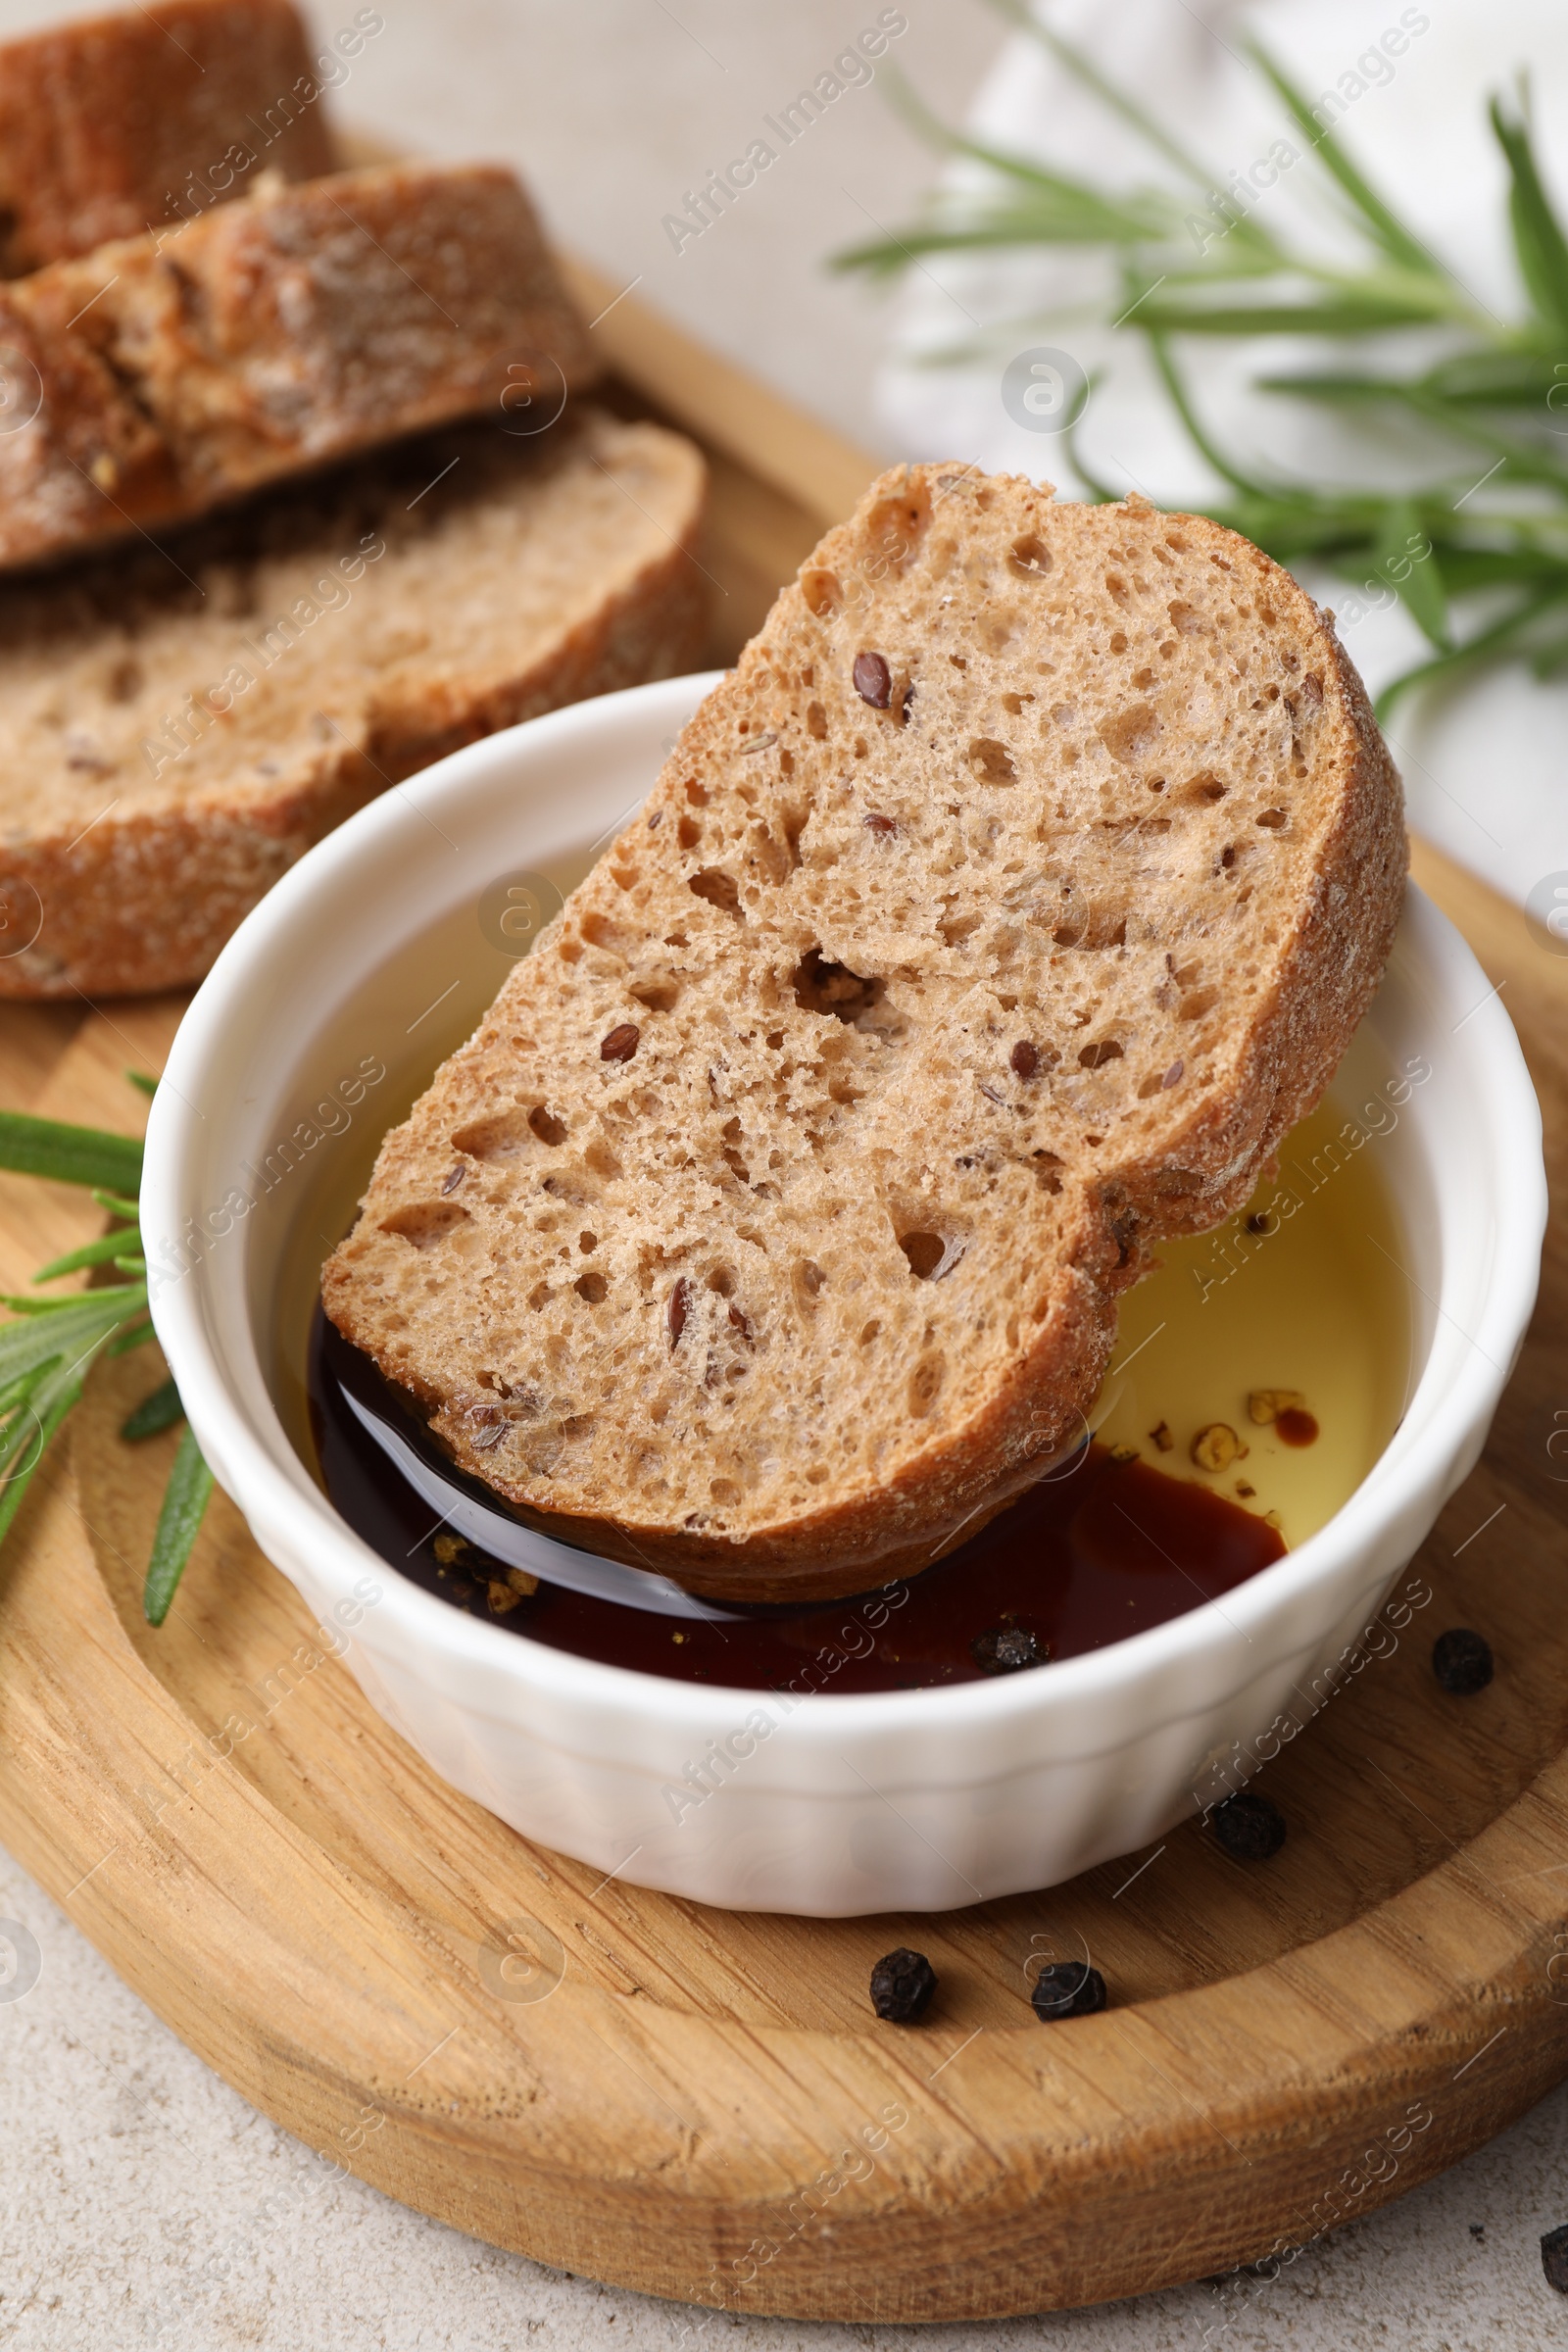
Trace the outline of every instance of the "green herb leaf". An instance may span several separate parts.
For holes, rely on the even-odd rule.
[[[185,1416],[175,1382],[171,1377],[137,1405],[121,1426],[120,1437],[132,1443],[143,1441],[172,1427]]]
[[[124,1075],[129,1083],[150,1098],[155,1097],[159,1082],[157,1078],[136,1070],[126,1068]]]
[[[187,1426],[182,1436],[165,1494],[144,1585],[143,1607],[147,1622],[156,1627],[163,1624],[192,1551],[215,1481],[197,1446],[193,1431]]]
[[[1321,165],[1335,177],[1375,241],[1397,267],[1418,275],[1438,277],[1448,284],[1447,275],[1429,249],[1397,220],[1343,150],[1329,127],[1318,122],[1306,98],[1261,45],[1254,41],[1249,47]]]
[[[144,1147],[135,1139],[99,1130],[42,1119],[23,1112],[0,1110],[0,1168],[86,1187],[102,1187],[126,1196],[139,1186]]]
[[[0,1327],[0,1389],[51,1358],[83,1359],[124,1323],[147,1309],[146,1286],[131,1284],[76,1294],[57,1300],[15,1301],[33,1310]]]
[[[1231,337],[1288,333],[1329,336],[1357,335],[1443,321],[1452,317],[1452,304],[1441,289],[1415,281],[1382,277],[1348,281],[1322,292],[1305,292],[1294,300],[1260,295],[1241,302],[1216,299],[1207,290],[1189,296],[1180,292],[1150,299],[1139,311],[1137,323],[1152,332],[1175,331]]]
[[[107,1357],[119,1357],[152,1342],[156,1336],[155,1328],[149,1319],[132,1325],[122,1331],[110,1342],[105,1351]]]
[[[1413,501],[1407,498],[1390,500],[1373,553],[1374,570],[1401,600],[1433,645],[1443,652],[1452,651],[1447,603],[1439,560]]]
[[[1529,122],[1522,114],[1512,118],[1505,115],[1500,100],[1494,99],[1489,112],[1493,129],[1507,161],[1511,178],[1509,212],[1514,244],[1522,277],[1541,320],[1554,335],[1568,335],[1568,244],[1544,187],[1535,159]]]
[[[1568,600],[1568,578],[1559,585],[1525,599],[1489,627],[1450,652],[1417,665],[1390,682],[1375,701],[1374,710],[1380,721],[1386,719],[1410,691],[1418,686],[1452,678],[1485,661],[1524,650],[1530,628],[1547,610]]]
[[[120,1263],[125,1250],[127,1236],[122,1229],[102,1236],[52,1261],[32,1276],[33,1283],[39,1284],[60,1278],[70,1273],[108,1262]]]
[[[110,1214],[135,1224],[139,1219],[139,1202],[133,1198],[126,1198],[108,1191],[95,1189],[92,1196],[95,1201]]]
[[[1547,409],[1554,391],[1559,394],[1558,408],[1568,405],[1568,382],[1549,356],[1516,351],[1479,351],[1457,354],[1414,379],[1345,370],[1267,375],[1255,379],[1258,388],[1329,403],[1402,401],[1414,393],[1435,401],[1469,407],[1519,407],[1541,412]]]
[[[81,1396],[86,1374],[97,1348],[72,1363],[55,1362],[44,1366],[26,1401],[0,1440],[0,1542],[4,1538],[56,1432]]]
[[[1111,112],[1134,127],[1150,146],[1172,162],[1200,188],[1215,185],[1218,175],[1187,149],[1157,120],[1101,73],[1084,51],[1042,22],[1024,0],[992,0],[993,6],[1012,24],[1047,49]]]

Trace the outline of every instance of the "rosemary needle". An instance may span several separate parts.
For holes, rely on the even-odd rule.
[[[110,1267],[124,1279],[52,1297],[0,1297],[14,1319],[0,1324],[0,1543],[4,1540],[49,1446],[82,1394],[87,1376],[99,1356],[122,1354],[152,1340],[144,1256],[139,1254],[135,1191],[141,1177],[142,1146],[131,1137],[0,1110],[0,1168],[84,1188],[117,1224],[114,1230],[51,1261],[32,1277],[34,1286]],[[162,1625],[193,1547],[213,1481],[188,1426],[182,1436],[160,1514],[143,1597],[149,1622]],[[154,1436],[184,1418],[176,1387],[172,1378],[151,1394],[124,1421],[120,1436],[132,1442]],[[155,1083],[126,1073],[146,1093]]]

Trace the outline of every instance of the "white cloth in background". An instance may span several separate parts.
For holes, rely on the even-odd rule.
[[[1347,147],[1404,220],[1432,243],[1483,303],[1509,318],[1521,302],[1505,226],[1505,172],[1486,120],[1486,100],[1530,68],[1538,152],[1563,214],[1568,215],[1568,12],[1553,0],[1039,0],[1049,20],[1225,178],[1251,166],[1281,135],[1302,145],[1242,43],[1258,34],[1314,100],[1348,74],[1366,83],[1338,125]],[[1080,431],[1085,463],[1116,487],[1140,487],[1162,505],[1214,496],[1220,487],[1193,450],[1150,366],[1142,339],[1102,326],[1113,274],[1101,257],[1035,253],[934,257],[909,273],[895,309],[892,347],[878,383],[879,410],[896,443],[912,456],[953,457],[1070,483],[1058,442],[1015,423],[1002,405],[1002,369],[1018,351],[1044,345],[1066,352],[1099,380]],[[1416,828],[1521,903],[1545,876],[1568,872],[1568,684],[1539,685],[1521,665],[1509,665],[1404,704],[1390,727]],[[1111,187],[1182,183],[1033,39],[1012,38],[983,86],[967,126],[976,135]],[[1226,452],[1267,471],[1340,482],[1356,478],[1339,424],[1320,409],[1249,389],[1255,373],[1321,361],[1325,348],[1279,339],[1261,349],[1192,337],[1179,347],[1199,407]],[[1374,691],[1428,649],[1400,606],[1353,618],[1355,600],[1338,575],[1302,569],[1308,587],[1340,612],[1343,639]],[[1319,243],[1344,234],[1324,176],[1304,155],[1258,203],[1259,217]],[[1453,463],[1390,416],[1366,415],[1357,441],[1376,435],[1384,481],[1421,478]],[[1358,74],[1356,61],[1401,24],[1409,42],[1401,56]],[[922,365],[922,354],[984,344],[956,368]],[[1477,482],[1492,461],[1476,452]]]

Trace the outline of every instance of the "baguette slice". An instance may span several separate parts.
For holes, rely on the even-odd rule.
[[[324,87],[344,79],[351,69],[328,55],[314,72],[301,19],[288,0],[155,0],[155,5],[71,24],[0,46],[0,276],[16,276],[173,220],[244,189],[247,175],[270,168],[294,180],[331,172],[334,158],[321,105]],[[365,47],[368,9],[342,35],[345,56]]]
[[[0,565],[25,564],[201,514],[268,482],[459,417],[489,411],[499,425],[545,418],[597,369],[521,185],[501,168],[405,165],[340,174],[298,187],[269,177],[251,198],[225,205],[172,232],[109,245],[0,289],[0,348],[19,390],[12,429],[0,434]]]
[[[373,795],[462,744],[543,710],[692,666],[703,639],[705,576],[692,556],[706,481],[701,455],[679,435],[591,412],[535,439],[514,441],[488,425],[454,428],[202,526],[173,542],[179,568],[149,548],[0,590],[0,998],[97,996],[167,988],[198,979],[244,913],[308,847]]]
[[[1112,1347],[1117,1301],[1160,1237],[1204,1229],[1244,1203],[1266,1157],[1322,1092],[1378,984],[1400,907],[1406,855],[1397,778],[1330,621],[1269,559],[1223,527],[1144,505],[1053,506],[1048,486],[927,465],[884,475],[779,597],[760,634],[686,728],[651,796],[380,1153],[358,1224],[324,1269],[329,1317],[420,1403],[455,1460],[550,1531],[728,1599],[800,1601],[858,1592],[927,1564],[1078,1441]]]

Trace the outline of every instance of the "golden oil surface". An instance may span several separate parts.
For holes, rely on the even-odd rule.
[[[1248,1208],[1211,1233],[1159,1246],[1160,1264],[1122,1300],[1116,1350],[1091,1423],[1104,1443],[1130,1448],[1166,1473],[1193,1479],[1256,1512],[1272,1515],[1293,1548],[1323,1526],[1353,1493],[1387,1446],[1405,1408],[1412,1356],[1411,1304],[1396,1208],[1379,1162],[1379,1138],[1361,1133],[1330,1097],[1292,1133],[1280,1152],[1278,1177],[1262,1181]],[[1315,1442],[1298,1448],[1250,1416],[1253,1392],[1298,1391],[1319,1427]],[[1233,1430],[1243,1451],[1220,1471],[1205,1471],[1193,1460],[1194,1442],[1215,1423]]]

